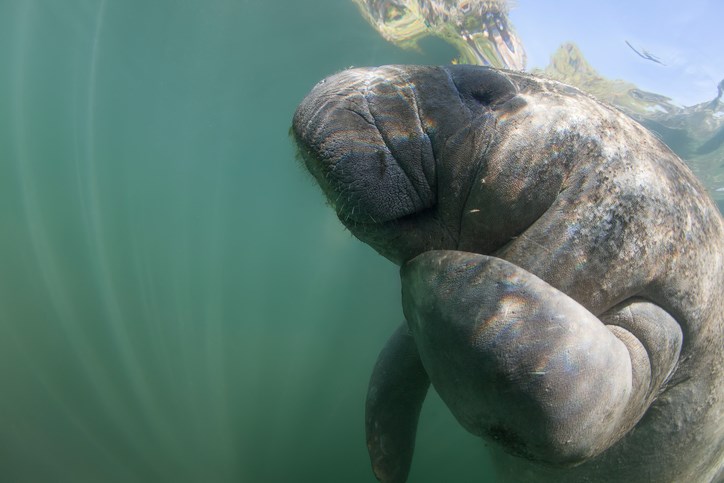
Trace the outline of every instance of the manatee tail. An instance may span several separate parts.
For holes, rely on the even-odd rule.
[[[429,378],[423,367],[414,341],[406,324],[402,324],[390,338],[378,357],[369,385],[366,403],[366,439],[373,470],[377,479],[384,483],[401,483],[406,482],[414,450],[415,438],[420,411],[430,383]]]

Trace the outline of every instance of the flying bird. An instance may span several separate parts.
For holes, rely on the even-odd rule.
[[[666,66],[666,64],[661,61],[661,59],[654,55],[643,49],[641,52],[634,47],[626,39],[625,43],[637,54],[641,57],[647,60],[650,60],[659,64]]]

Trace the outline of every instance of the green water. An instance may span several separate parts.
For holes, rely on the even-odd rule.
[[[402,317],[396,268],[344,232],[308,176],[296,165],[287,133],[295,106],[320,77],[351,65],[409,62],[445,63],[456,54],[440,44],[428,44],[424,54],[404,52],[382,41],[348,1],[164,1],[4,0],[0,10],[0,482],[372,482],[362,428],[366,383],[379,349]],[[459,481],[484,481],[488,470],[483,443],[464,432],[434,396],[424,410],[411,481],[443,482],[453,468]]]

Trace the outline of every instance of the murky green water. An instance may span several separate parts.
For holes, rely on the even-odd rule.
[[[362,20],[351,2],[265,2],[25,1],[3,4],[0,23],[0,222],[0,480],[18,482],[182,482],[187,481],[308,482],[371,481],[363,435],[363,407],[367,381],[377,354],[393,327],[402,320],[396,269],[343,231],[309,177],[295,163],[287,133],[295,106],[319,77],[352,64],[429,61],[420,54],[404,53],[383,42]],[[470,466],[471,475],[485,469],[478,442],[464,433],[439,405],[430,405],[413,477],[439,481],[449,463]],[[444,51],[437,57],[441,63],[452,53]]]
[[[402,317],[396,268],[344,232],[308,175],[295,165],[287,132],[295,106],[319,78],[347,66],[392,63],[445,63],[456,54],[448,47],[431,41],[422,53],[404,52],[384,42],[362,19],[351,2],[336,0],[306,2],[246,0],[170,1],[7,0],[0,7],[0,461],[0,482],[373,482],[364,443],[363,412],[367,380],[379,349]],[[455,482],[492,481],[482,442],[464,432],[434,395],[425,403],[411,478],[413,482],[447,482],[450,468],[456,469]]]

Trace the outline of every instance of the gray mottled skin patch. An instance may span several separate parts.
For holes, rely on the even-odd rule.
[[[376,476],[386,482],[405,481],[410,466],[418,415],[430,382],[463,427],[490,442],[502,481],[561,481],[700,482],[721,481],[724,462],[724,383],[724,224],[716,206],[686,166],[662,143],[630,118],[569,86],[524,74],[470,66],[430,67],[390,66],[344,71],[319,83],[298,107],[292,128],[301,156],[343,222],[354,235],[400,266],[405,320],[381,354],[370,381],[366,421],[368,445]]]

